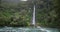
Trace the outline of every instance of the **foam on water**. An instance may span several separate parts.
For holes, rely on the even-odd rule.
[[[59,32],[59,30],[58,29],[48,28],[40,28],[42,27],[38,28],[20,28],[16,27],[18,28],[10,27],[3,27],[5,28],[1,28],[0,31],[0,32],[4,32],[2,31],[6,32],[10,31],[8,32]]]

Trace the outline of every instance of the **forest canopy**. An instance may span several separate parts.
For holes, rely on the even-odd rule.
[[[59,25],[60,21],[60,6],[59,2],[60,0],[33,0],[27,1],[23,2],[25,1],[15,0],[16,1],[12,0],[0,0],[0,26],[17,26],[26,27],[30,26],[32,19],[33,7],[35,4],[36,8],[36,18],[35,16],[36,20],[36,25],[47,27],[60,27],[60,23]]]

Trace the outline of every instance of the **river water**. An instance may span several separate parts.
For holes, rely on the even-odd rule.
[[[29,27],[31,28],[27,28],[15,27],[0,27],[0,32],[60,32],[60,29],[54,28],[35,28]]]

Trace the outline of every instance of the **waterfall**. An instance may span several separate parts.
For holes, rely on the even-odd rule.
[[[35,25],[35,4],[34,6],[33,9],[34,7],[33,12],[33,16],[32,19],[33,17],[32,21],[32,25]]]

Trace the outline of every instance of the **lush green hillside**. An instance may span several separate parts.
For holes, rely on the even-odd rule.
[[[60,23],[59,25],[60,21],[59,18],[60,20],[59,16],[60,17],[59,13],[60,15],[60,11],[58,10],[60,10],[59,6],[60,7],[59,3],[57,1],[59,0],[54,1],[56,0],[39,0],[33,1],[21,2],[22,1],[18,2],[20,1],[14,2],[15,1],[11,2],[10,2],[6,0],[7,1],[2,1],[0,0],[0,26],[30,26],[32,19],[33,6],[35,3],[36,9],[36,25],[48,27],[60,27]]]

